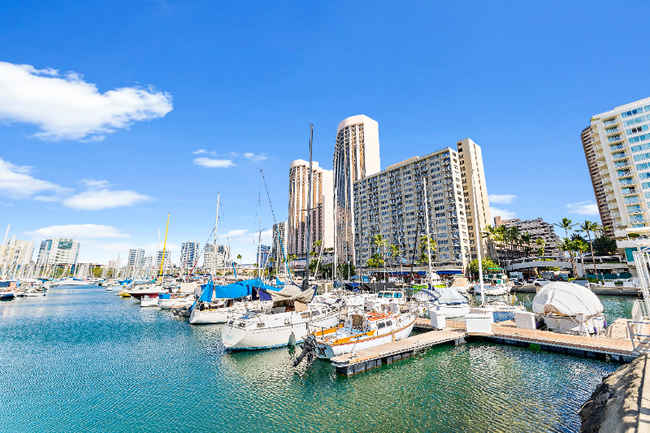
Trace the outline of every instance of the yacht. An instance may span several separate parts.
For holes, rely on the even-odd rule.
[[[301,292],[299,287],[292,285],[287,285],[280,292],[264,291],[273,301],[270,311],[251,310],[236,318],[232,318],[221,328],[222,340],[225,347],[231,350],[255,350],[287,346],[302,342],[309,333],[320,330],[331,328],[338,324],[340,310],[336,307],[323,304],[311,304],[315,291],[311,289]]]
[[[446,318],[458,318],[463,317],[470,313],[470,307],[468,299],[457,291],[454,287],[447,288],[433,288],[421,290],[412,297],[419,301],[418,312],[420,316],[425,317],[430,309],[436,309],[445,315]]]
[[[417,316],[411,312],[399,313],[396,305],[388,312],[368,312],[361,314],[353,314],[347,317],[342,325],[333,328],[321,330],[314,332],[316,348],[316,357],[323,359],[330,359],[337,356],[395,341],[408,337],[412,332]]]

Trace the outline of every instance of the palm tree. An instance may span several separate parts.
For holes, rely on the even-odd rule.
[[[373,239],[372,243],[377,247],[381,254],[381,259],[383,263],[384,269],[384,283],[386,279],[385,276],[385,249],[388,244],[388,241],[380,234],[378,234],[373,237]]]
[[[399,259],[402,253],[402,252],[397,245],[393,244],[391,244],[389,248],[390,248],[390,255],[392,256],[393,260],[395,260]],[[401,260],[399,260],[400,266],[400,278],[402,275],[402,265]]]
[[[524,246],[526,253],[526,254],[530,254],[532,251],[532,246],[531,248],[532,241],[532,237],[530,233],[522,233],[520,237],[521,241]]]
[[[595,258],[594,254],[593,241],[591,237],[591,232],[602,231],[603,229],[601,225],[595,222],[591,222],[585,219],[585,223],[579,224],[579,230],[577,231],[584,232],[587,234],[591,252],[591,257],[594,267],[595,277],[598,278]]]
[[[496,248],[495,243],[497,239],[498,233],[497,228],[490,225],[487,225],[481,235],[482,237],[487,239],[488,247],[491,257],[497,260],[496,253]]]
[[[535,240],[535,244],[538,245],[538,249],[537,250],[538,256],[543,256],[544,252],[545,240],[542,238],[538,238]]]
[[[572,223],[572,220],[565,217],[558,223],[552,223],[556,226],[565,230],[565,234],[566,236],[565,240],[569,243],[569,238],[568,231],[573,228],[576,224]],[[577,269],[574,260],[573,251],[569,249],[570,250],[562,250],[569,252],[570,260],[573,269]],[[577,277],[577,272],[576,275]]]
[[[574,276],[578,276],[577,270],[577,266],[573,258],[573,252],[576,248],[575,241],[571,241],[571,240],[567,238],[563,238],[558,244],[557,246],[561,251],[568,252],[572,258],[570,262],[572,267],[572,269]]]
[[[584,257],[585,253],[589,250],[589,245],[585,242],[581,240],[574,240],[570,242],[572,242],[576,251],[580,253],[582,267],[583,273],[586,279],[587,274],[584,263]]]
[[[420,252],[421,250],[420,261],[421,263],[428,262],[429,258],[426,250],[430,250],[432,254],[436,252],[436,242],[431,236],[423,235],[420,239]]]

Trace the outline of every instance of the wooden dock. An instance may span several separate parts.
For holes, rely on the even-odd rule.
[[[531,330],[516,328],[513,320],[492,325],[492,334],[467,334],[463,322],[447,321],[445,330],[434,330],[427,319],[417,319],[415,329],[427,332],[401,340],[340,356],[330,359],[338,374],[349,376],[400,360],[408,358],[433,346],[450,343],[462,344],[468,341],[479,340],[571,355],[624,363],[630,362],[638,356],[627,332],[627,319],[619,319],[610,326],[606,335],[595,337],[589,337],[554,333],[549,331]],[[636,341],[636,349],[650,350],[650,339]]]

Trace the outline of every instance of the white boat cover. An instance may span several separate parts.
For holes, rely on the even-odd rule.
[[[180,286],[180,292],[183,293],[193,293],[198,286],[198,283],[194,282],[190,282],[188,283],[181,283]]]
[[[557,314],[563,316],[574,316],[579,313],[584,314],[588,318],[601,314],[604,309],[602,304],[596,295],[590,290],[577,284],[564,282],[551,282],[540,289],[537,293],[533,301],[532,306],[533,312],[540,314]]]
[[[437,301],[441,304],[459,304],[468,302],[467,298],[461,294],[453,287],[446,288],[424,289],[416,293],[413,297],[422,302],[433,302]]]
[[[469,282],[467,278],[463,277],[458,277],[454,279],[454,280],[451,287],[467,287],[469,286]]]
[[[307,304],[311,302],[315,294],[315,289],[310,289],[303,292],[298,286],[291,284],[293,285],[287,285],[281,290],[277,292],[271,291],[266,292],[270,295],[273,302],[282,301],[297,301],[302,303]]]

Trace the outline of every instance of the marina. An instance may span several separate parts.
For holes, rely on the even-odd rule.
[[[42,298],[26,298],[0,304],[0,355],[5,362],[0,378],[11,393],[0,392],[0,417],[7,430],[67,432],[72,424],[86,431],[126,432],[136,430],[159,431],[218,431],[263,430],[270,426],[287,425],[289,430],[314,429],[324,431],[353,429],[380,430],[397,422],[405,429],[415,429],[425,421],[432,431],[484,431],[489,427],[507,432],[514,423],[521,429],[552,431],[576,431],[581,424],[577,412],[603,377],[620,367],[618,363],[469,339],[466,344],[435,345],[414,355],[348,378],[342,377],[328,361],[320,360],[294,368],[292,364],[300,349],[291,347],[256,352],[228,352],[221,343],[220,325],[193,326],[162,309],[141,309],[133,298],[124,299],[97,286],[57,286]],[[208,409],[196,410],[197,400]],[[25,411],[24,402],[28,395],[30,403]],[[520,401],[515,407],[505,402]],[[384,394],[391,389],[390,401]],[[232,416],[243,411],[247,416]]]

